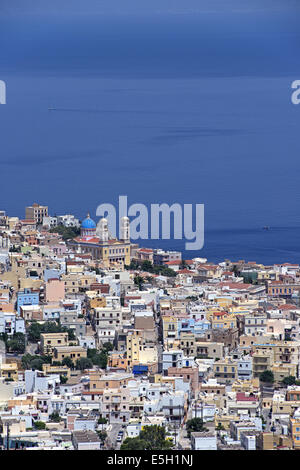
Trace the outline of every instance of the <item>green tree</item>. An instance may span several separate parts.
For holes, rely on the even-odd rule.
[[[272,371],[270,370],[265,370],[265,371],[261,373],[259,377],[260,381],[268,383],[274,383],[274,375]]]
[[[148,272],[156,274],[160,274],[169,277],[176,277],[177,273],[172,269],[164,265],[153,265],[150,261],[146,260],[142,262],[140,262],[136,260],[132,260],[129,266],[125,266],[126,269],[135,270],[139,270]],[[135,281],[139,282],[138,279]],[[137,276],[135,277],[139,277],[141,276]]]
[[[21,363],[23,368],[29,370],[27,369],[42,370],[43,363],[51,363],[51,357],[46,355],[34,355],[26,354],[22,356],[22,361]]]
[[[173,447],[173,442],[166,438],[166,431],[164,426],[153,425],[151,426],[147,426],[141,431],[139,436],[141,440],[143,440],[147,442],[146,450],[165,450],[169,449]]]
[[[153,264],[148,260],[144,260],[141,265],[141,270],[148,272],[153,272]]]
[[[62,365],[61,361],[52,361],[52,366],[62,366]]]
[[[200,418],[192,418],[192,419],[187,421],[186,424],[186,428],[188,437],[190,437],[192,432],[203,432],[207,431],[207,428],[204,427],[204,424],[202,419]]]
[[[30,369],[36,370],[40,370],[41,372],[42,368],[42,367],[44,363],[42,359],[42,358],[37,357],[32,360],[30,365]]]
[[[37,430],[44,430],[46,428],[46,424],[44,422],[40,421],[36,421],[35,420],[34,425]]]
[[[68,332],[68,341],[76,341],[76,337],[73,330],[63,327],[54,321],[48,321],[43,324],[33,321],[30,325],[27,330],[28,338],[29,341],[35,343],[40,341],[40,337],[42,333],[53,333]]]
[[[33,356],[29,354],[25,354],[22,356],[22,360],[21,362],[22,368],[26,370],[26,369],[30,369],[30,364]]]
[[[26,345],[25,342],[25,335],[21,333],[15,333],[11,338],[6,340],[6,348],[7,352],[14,352],[22,354],[25,352]]]
[[[74,364],[70,357],[68,355],[67,357],[63,358],[62,363],[63,367],[64,365],[71,369],[74,369]]]
[[[68,380],[68,377],[64,375],[60,375],[60,383],[62,384],[66,384]]]
[[[215,429],[217,430],[215,431],[218,431],[225,430],[224,426],[220,423],[218,423],[218,424]]]
[[[69,240],[67,239],[72,239],[80,235],[80,228],[72,227],[65,227],[64,225],[60,224],[55,227],[52,228],[48,231],[51,233],[57,233],[61,235],[64,241]]]
[[[60,416],[58,412],[53,412],[53,413],[49,415],[49,420],[52,422],[60,422],[61,420]]]
[[[100,431],[98,430],[96,431],[102,443],[103,445],[107,437],[107,432],[103,431]]]
[[[39,341],[42,330],[42,325],[39,323],[35,321],[33,322],[32,322],[27,330],[28,338],[29,341],[35,343]]]
[[[103,417],[99,417],[98,421],[96,422],[99,424],[103,424],[101,425],[106,424],[107,424],[108,421],[107,418]]]
[[[152,425],[150,426],[146,426],[140,433],[138,437],[134,438],[126,438],[121,446],[121,450],[166,450],[171,449],[174,445],[171,440],[166,438],[165,426]]]
[[[138,450],[146,450],[147,443],[145,442],[147,441],[142,440],[138,437],[134,438],[129,438],[127,437],[121,445],[120,450],[127,450],[131,451]]]
[[[113,346],[112,343],[108,342],[107,342],[105,343],[104,343],[102,347],[104,351],[108,352],[113,350]]]
[[[295,385],[296,383],[296,378],[293,376],[286,376],[288,377],[284,377],[284,379],[282,381],[283,384],[287,386],[291,385]]]
[[[91,359],[83,357],[76,361],[76,369],[79,370],[83,371],[83,370],[92,368],[93,367],[93,363]]]
[[[95,365],[103,369],[106,369],[107,365],[108,357],[107,351],[103,349],[103,350],[99,352],[97,349],[88,349],[87,352],[87,357],[92,360],[93,365]]]
[[[138,275],[137,274],[134,278],[134,282],[136,286],[137,286],[140,291],[142,290],[144,281],[143,277],[142,277]]]

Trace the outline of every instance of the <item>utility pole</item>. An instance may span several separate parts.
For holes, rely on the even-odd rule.
[[[8,421],[7,423],[7,437],[6,450],[9,450],[9,441],[10,429],[10,425]]]

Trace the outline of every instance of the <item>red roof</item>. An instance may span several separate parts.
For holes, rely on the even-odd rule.
[[[218,285],[218,286],[223,287],[227,287],[230,289],[247,289],[252,286],[252,284],[248,284],[239,282],[220,282]]]
[[[239,401],[258,401],[258,398],[255,396],[249,396],[244,394],[246,393],[242,392],[237,392],[236,395],[236,400]]]
[[[298,308],[297,305],[287,304],[282,305],[280,306],[280,310],[294,310]]]
[[[99,243],[100,239],[95,237],[91,238],[93,237],[85,237],[87,238],[83,237],[83,238],[78,237],[78,238],[73,239],[79,242],[90,243],[95,243],[93,244]]]
[[[224,311],[222,312],[213,312],[213,315],[216,316],[223,316],[228,314],[229,313]]]

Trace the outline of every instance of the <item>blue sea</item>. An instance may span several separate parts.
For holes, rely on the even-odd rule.
[[[285,10],[223,11],[132,14],[97,14],[73,15],[66,10],[60,14],[32,13],[9,10],[0,15],[0,77],[7,85],[7,105],[0,105],[0,208],[12,215],[25,218],[25,206],[37,202],[48,205],[51,215],[73,213],[82,220],[88,211],[97,221],[96,207],[104,202],[117,205],[119,195],[128,195],[128,205],[136,203],[205,204],[205,242],[202,251],[185,251],[185,240],[140,240],[140,246],[153,246],[181,250],[187,260],[195,256],[205,257],[214,262],[243,259],[265,263],[300,262],[300,107],[291,103],[291,83],[300,78],[300,58],[299,8]]]

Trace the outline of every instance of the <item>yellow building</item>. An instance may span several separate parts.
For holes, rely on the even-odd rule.
[[[8,227],[8,228],[10,231],[14,231],[16,226],[19,222],[19,218],[17,217],[9,217],[7,221]]]
[[[75,273],[71,273],[69,274],[65,274],[61,276],[61,280],[64,281],[65,285],[65,293],[68,294],[78,294],[81,286],[80,285],[80,274]]]
[[[272,270],[269,271],[261,270],[257,272],[257,281],[271,281],[275,280],[275,281],[279,280],[279,277],[280,273]]]
[[[96,371],[92,371],[88,373],[90,378],[89,387],[89,394],[98,394],[102,395],[104,390],[113,389],[120,389],[126,387],[129,381],[132,380],[132,374],[120,373],[112,373],[104,374],[100,372],[100,373]]]
[[[165,344],[169,341],[167,340],[172,340],[179,339],[178,330],[178,318],[173,315],[164,315],[162,316],[163,328],[163,338]]]
[[[255,299],[246,299],[242,298],[238,300],[234,300],[232,308],[233,314],[236,310],[237,313],[242,313],[244,312],[249,313],[254,310],[259,308],[259,300]]]
[[[78,263],[74,261],[75,262],[68,262],[66,266],[66,274],[83,274],[84,270],[86,269],[84,263]]]
[[[299,341],[276,341],[264,343],[255,342],[251,347],[253,351],[253,376],[258,377],[260,373],[265,370],[270,369],[276,364],[274,370],[277,375],[279,380],[281,375],[290,372],[296,372],[291,375],[296,376],[297,367],[299,363]]]
[[[61,333],[42,333],[41,336],[40,346],[42,354],[49,355],[53,356],[54,350],[54,348],[62,346],[68,346],[68,333],[63,332]]]
[[[223,426],[223,428],[227,431],[231,430],[230,429],[230,422],[232,421],[239,420],[239,416],[237,415],[220,415],[216,414],[215,417],[215,426],[217,427],[218,425]]]
[[[212,316],[210,322],[211,320],[212,329],[218,328],[227,329],[236,328],[237,326],[237,321],[235,315],[231,314],[227,314],[226,312],[215,312]]]
[[[161,299],[160,302],[160,311],[163,316],[164,312],[169,312],[171,309],[171,300],[169,299]]]
[[[139,358],[140,352],[142,349],[144,341],[143,338],[143,331],[141,330],[132,330],[127,333],[126,342],[126,349],[127,355],[128,365],[131,366],[134,364],[139,364]]]
[[[252,356],[252,374],[254,378],[259,377],[261,373],[267,370],[271,370],[272,367],[274,362],[274,358],[273,351],[265,350],[257,350]]]
[[[235,392],[253,393],[257,393],[258,392],[260,387],[259,378],[254,378],[250,380],[236,380],[232,385],[232,391]]]
[[[96,282],[96,276],[91,274],[84,274],[80,271],[74,270],[74,273],[72,270],[67,273],[69,274],[65,274],[60,278],[65,284],[65,290],[66,294],[74,294],[78,293],[83,290],[89,289],[92,284]]]
[[[216,297],[214,300],[219,306],[222,309],[227,309],[231,306],[233,301],[232,298],[220,297]]]
[[[107,307],[106,306],[106,298],[101,296],[98,296],[94,297],[90,297],[89,300],[89,305],[90,309],[103,308]],[[88,295],[88,292],[90,292],[89,290],[86,294]]]
[[[276,341],[276,343],[274,349],[274,356],[275,362],[279,362],[288,363],[298,364],[299,362],[299,347],[300,343],[297,341]]]
[[[181,332],[180,337],[180,347],[183,351],[185,356],[196,356],[196,347],[195,336],[193,333],[185,332]]]
[[[154,364],[158,362],[158,352],[156,346],[145,346],[143,330],[132,330],[127,333],[126,342],[126,353],[128,366],[132,367],[133,365],[144,364]]]
[[[203,358],[208,357],[206,358],[221,359],[224,355],[224,343],[222,342],[217,342],[199,341],[197,337],[195,344],[196,352],[196,356],[199,358]]]
[[[296,417],[298,418],[290,418],[289,423],[289,429],[293,443],[293,447],[298,450],[300,449],[300,417]]]
[[[279,384],[285,377],[292,376],[297,377],[297,373],[298,365],[296,364],[289,364],[275,363],[271,368],[272,371],[274,375],[274,382]]]
[[[238,375],[237,372],[237,363],[233,361],[229,358],[225,358],[224,360],[216,361],[213,366],[214,377],[216,378],[219,383],[232,383],[236,380]]]
[[[64,358],[69,357],[75,364],[77,360],[88,357],[87,356],[87,350],[79,346],[58,346],[54,348],[53,354],[53,358],[57,361],[61,362]]]
[[[283,400],[285,401],[280,401],[273,399],[272,402],[272,413],[273,415],[285,417],[286,417],[288,414],[291,418],[298,409],[300,405],[300,401],[289,401]]]
[[[0,362],[0,377],[11,380],[11,379],[14,381],[18,381],[18,367],[17,363],[13,362],[11,363],[7,363],[1,364]]]
[[[69,368],[66,366],[55,366],[45,363],[42,366],[42,370],[48,375],[54,374],[58,374],[63,376],[69,379],[71,375],[71,373],[70,368]]]
[[[257,444],[257,450],[273,450],[276,446],[276,436],[271,432],[262,432],[257,436],[256,440]]]
[[[111,368],[117,368],[127,370],[128,366],[128,360],[125,356],[125,353],[117,352],[113,352],[113,351],[108,353],[108,367]]]
[[[120,240],[111,236],[108,229],[108,222],[104,217],[100,220],[97,226],[89,215],[83,221],[81,227],[81,235],[67,242],[68,246],[74,251],[78,253],[90,254],[93,259],[100,260],[102,261],[104,266],[108,267],[111,265],[130,265],[131,257],[130,227],[129,218],[124,216],[121,220],[121,233]]]

